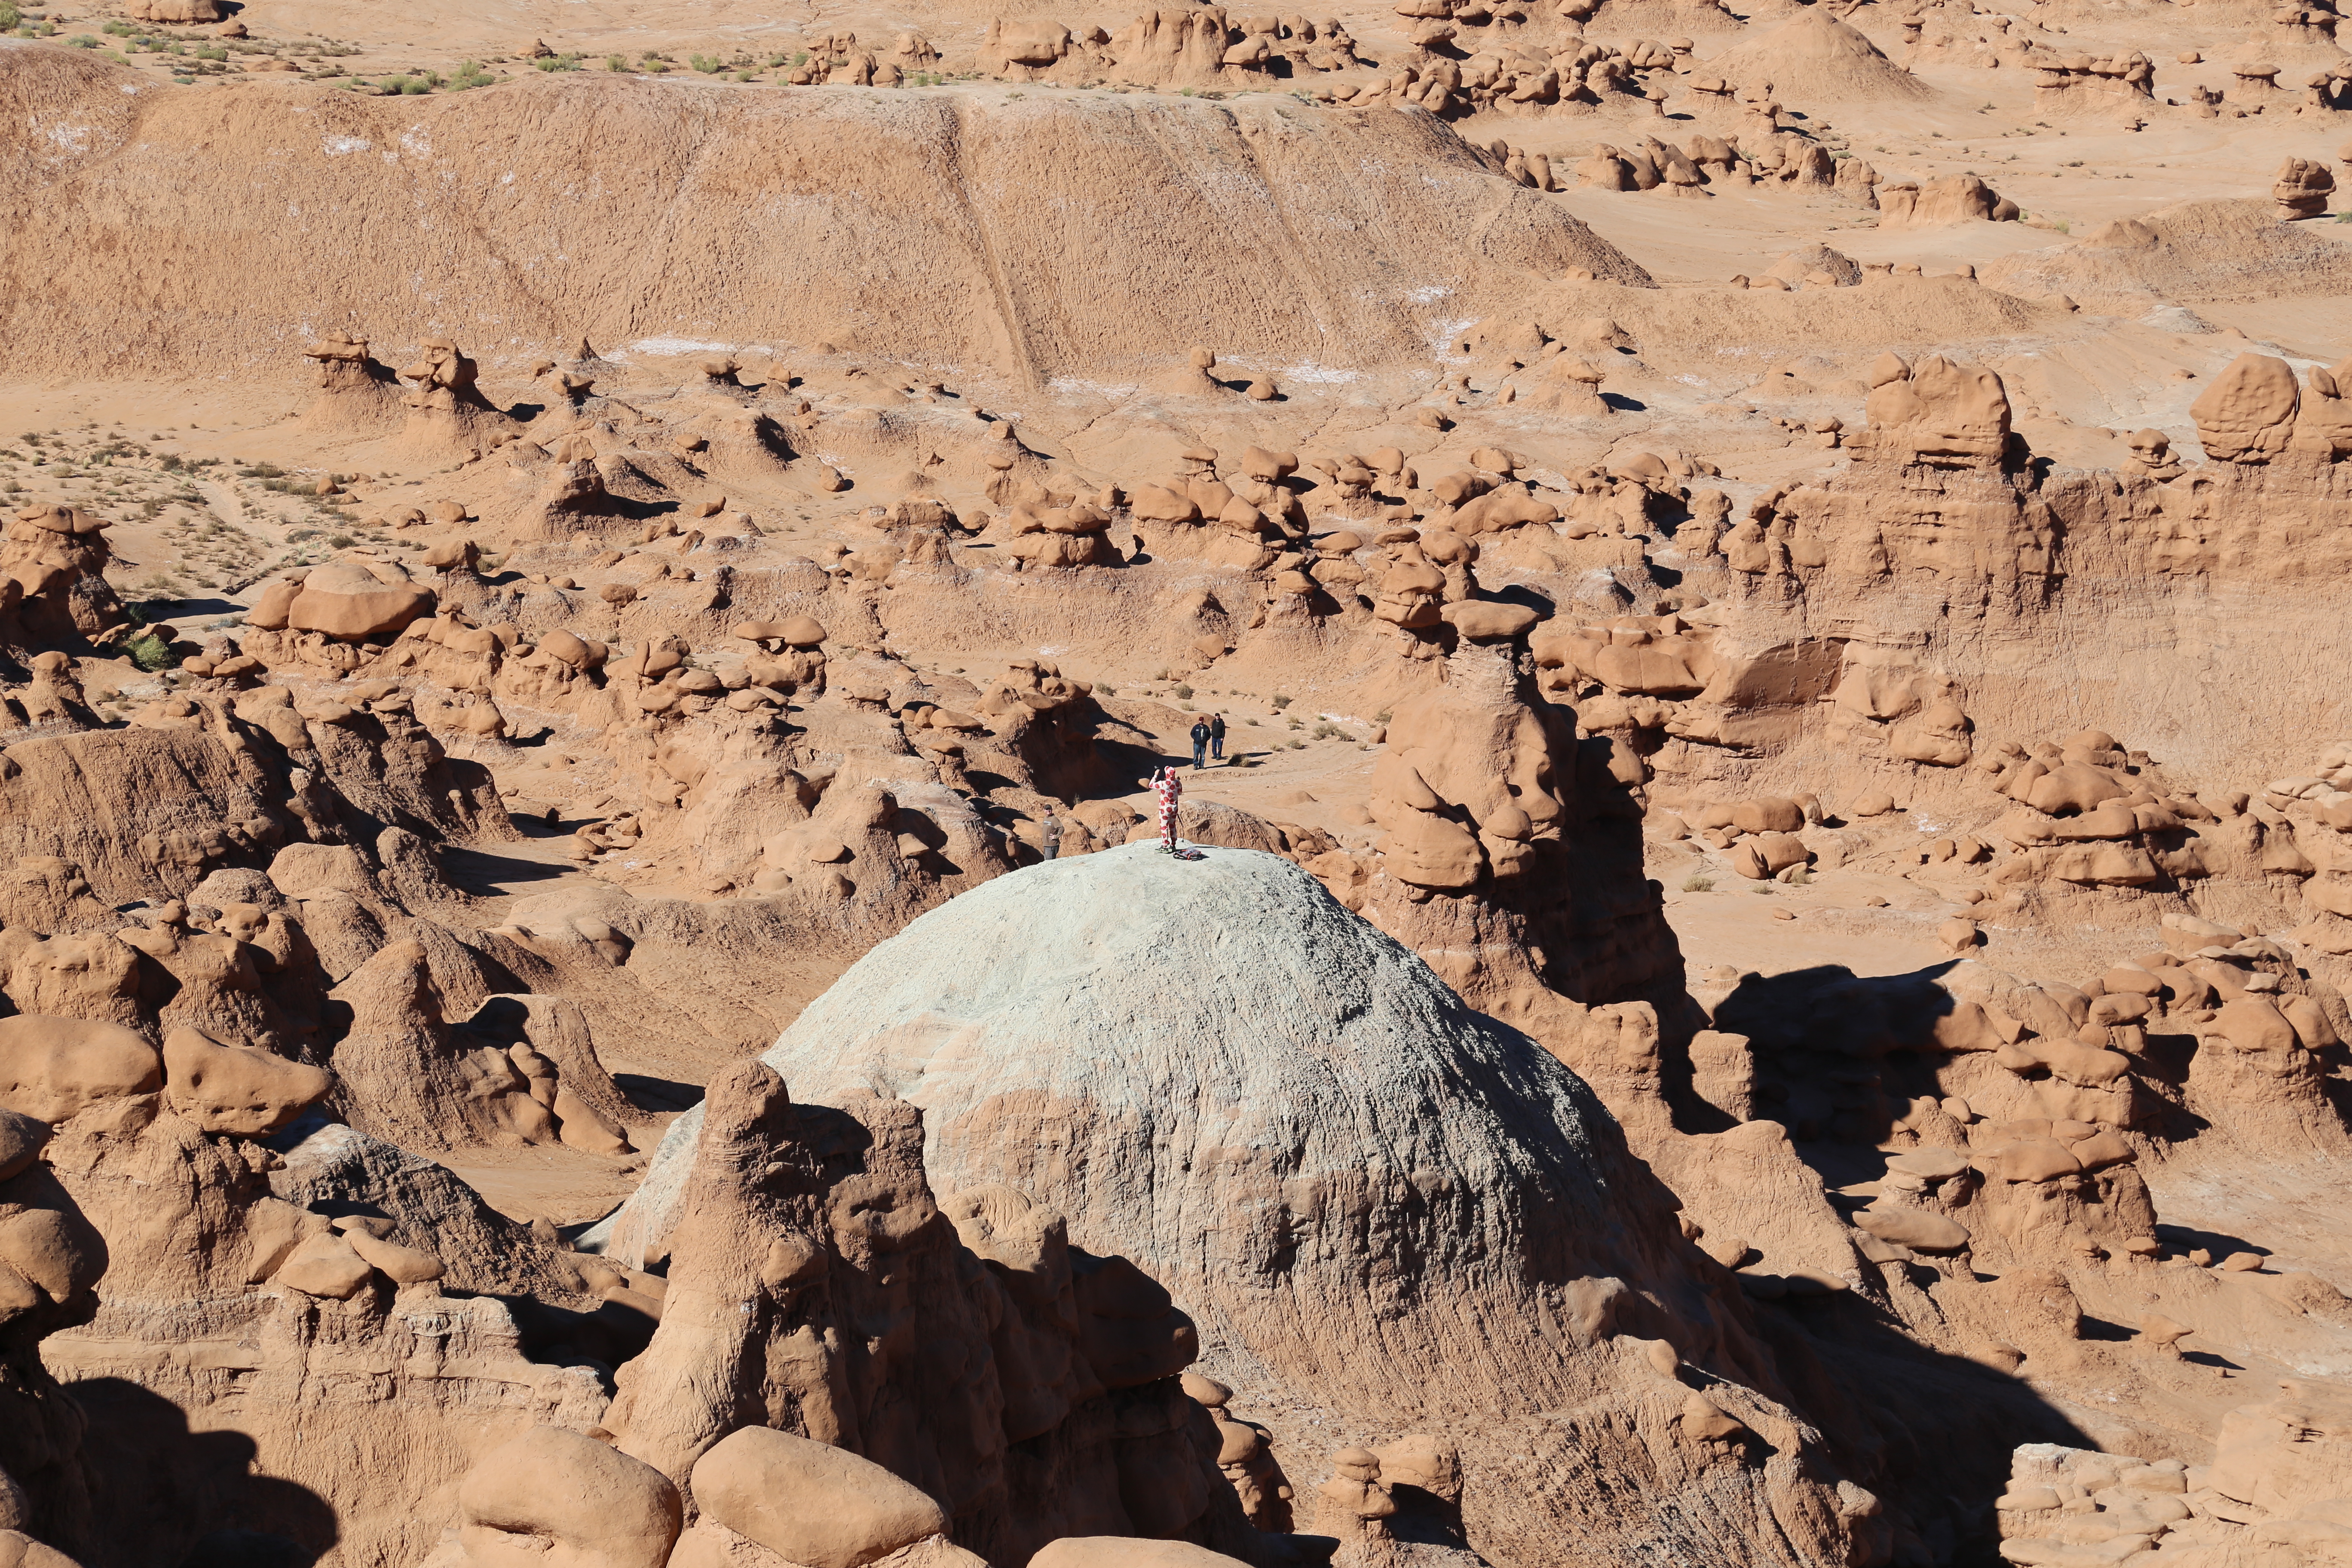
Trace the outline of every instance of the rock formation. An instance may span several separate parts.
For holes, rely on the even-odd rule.
[[[1507,1442],[1561,1456],[1627,1421],[1673,1463],[1653,1485],[1712,1500],[1706,1513],[1760,1511],[1809,1552],[1843,1552],[1837,1480],[1789,1449],[1759,1469],[1716,1468],[1673,1435],[1683,1395],[1663,1401],[1643,1345],[1665,1341],[1756,1424],[1801,1436],[1739,1308],[1627,1157],[1613,1124],[1576,1079],[1524,1036],[1466,1010],[1420,961],[1347,912],[1298,868],[1266,855],[1222,850],[1202,865],[1171,864],[1135,846],[992,881],[919,921],[866,957],[782,1037],[767,1058],[818,1104],[870,1089],[900,1096],[922,1112],[927,1165],[950,1181],[1010,1184],[1066,1215],[1074,1237],[1121,1236],[1200,1321],[1211,1370],[1281,1401],[1307,1398],[1355,1426],[1383,1409],[1450,1432],[1474,1468]],[[625,1258],[683,1247],[695,1226],[695,1151],[713,1137],[717,1111],[673,1131],[645,1186],[613,1227],[611,1250]],[[1533,1542],[1570,1525],[1625,1541],[1704,1538],[1712,1528],[1685,1512],[1687,1534],[1602,1511],[1581,1488],[1558,1499],[1498,1493],[1465,1498],[1465,1514],[1485,1540]],[[938,953],[1004,950],[1003,932],[1050,910],[1065,932],[1020,963],[940,963]],[[1231,1152],[1190,1177],[1125,1165],[1109,1153],[1136,1137],[1173,1147]],[[1423,1127],[1420,1146],[1366,1164],[1351,1127]],[[1382,1234],[1392,1264],[1370,1274],[1341,1265],[1352,1234]],[[1244,994],[1280,1004],[1237,1033],[1224,1021]],[[1150,927],[1108,918],[1111,907],[1153,908]],[[1592,1424],[1556,1425],[1538,1410],[1590,1409]],[[1499,1249],[1514,1262],[1500,1276],[1471,1263]],[[1446,1386],[1427,1384],[1420,1370],[1441,1360],[1454,1371]],[[1289,1148],[1279,1177],[1251,1148]],[[1443,1192],[1450,1215],[1435,1229],[1427,1193]],[[1454,1110],[1441,1121],[1413,1110],[1442,1096]],[[1109,1016],[1097,1011],[1108,994],[1131,999]],[[1607,1202],[1619,1218],[1604,1229],[1592,1205]]]
[[[296,37],[268,13],[147,0],[119,21],[14,12],[0,69],[0,1564],[390,1563],[887,1568],[1462,1567],[1581,1556],[1805,1568],[2300,1566],[2342,1556],[2346,1043],[2352,1036],[2352,727],[2343,712],[2352,256],[2327,224],[2351,75],[2325,5],[2230,20],[2159,5],[1729,11],[1709,0],[1411,0],[1368,14],[847,12],[738,38],[671,16],[625,41],[422,11]]]

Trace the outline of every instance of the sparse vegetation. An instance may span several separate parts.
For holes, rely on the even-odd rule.
[[[1681,886],[1681,890],[1687,893],[1702,893],[1711,891],[1715,885],[1712,878],[1703,874],[1694,874],[1685,879]]]
[[[1277,694],[1271,699],[1270,706],[1278,712],[1286,708],[1294,700],[1292,697],[1285,694]]]
[[[147,673],[155,673],[177,668],[179,661],[166,639],[151,631],[143,633],[125,645],[124,652],[137,668]]]

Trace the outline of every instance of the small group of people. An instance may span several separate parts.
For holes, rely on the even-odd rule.
[[[1222,760],[1226,728],[1222,713],[1212,713],[1197,718],[1190,731],[1195,770],[1204,767],[1208,759]]]
[[[1176,830],[1183,787],[1178,769],[1173,763],[1159,767],[1145,783],[1157,798],[1161,852],[1174,854],[1177,848]],[[1226,727],[1222,714],[1212,713],[1198,718],[1189,732],[1193,750],[1193,768],[1200,769],[1212,760],[1222,761]],[[1049,812],[1040,829],[1041,858],[1050,861],[1057,858],[1064,830],[1059,814]]]

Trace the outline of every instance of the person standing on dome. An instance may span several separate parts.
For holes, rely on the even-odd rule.
[[[1160,849],[1162,853],[1174,853],[1176,848],[1176,828],[1183,786],[1174,765],[1162,766],[1153,777],[1151,785],[1157,796],[1161,839]]]

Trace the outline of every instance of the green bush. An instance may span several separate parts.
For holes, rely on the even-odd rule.
[[[717,57],[701,54],[695,54],[690,57],[689,62],[693,69],[701,74],[718,74],[722,68],[722,63]]]
[[[620,72],[626,70],[626,58],[622,55],[612,55],[605,58],[605,65],[608,71]]]
[[[153,673],[177,667],[179,661],[166,640],[153,632],[145,632],[125,645],[125,652],[136,668],[144,672]]]

